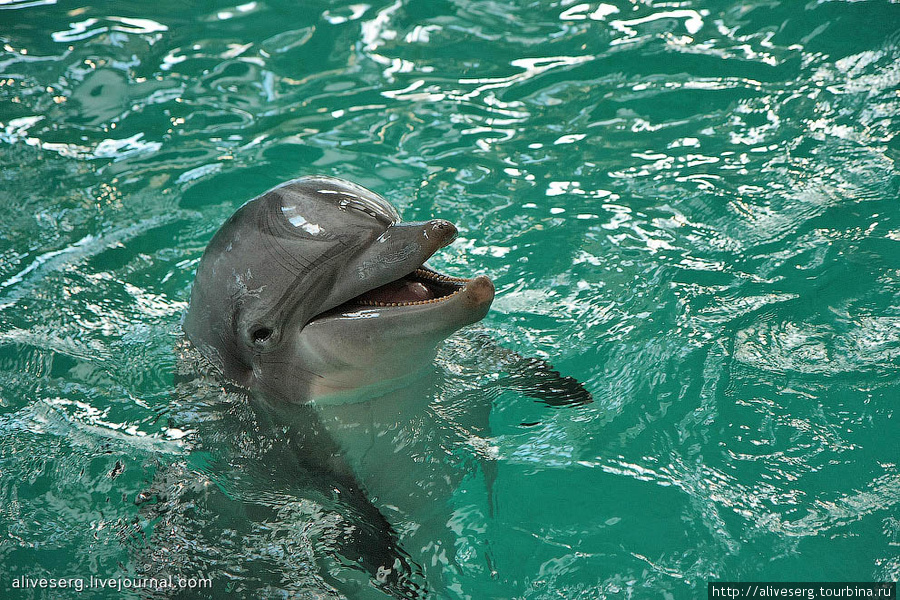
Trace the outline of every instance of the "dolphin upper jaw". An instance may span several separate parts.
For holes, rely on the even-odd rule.
[[[314,374],[307,389],[306,399],[322,400],[331,397],[346,401],[343,392],[384,385],[392,390],[393,382],[407,381],[407,377],[431,364],[439,344],[458,329],[482,319],[488,311],[494,296],[494,285],[488,277],[480,275],[471,279],[460,280],[455,291],[445,296],[424,301],[393,303],[368,303],[354,299],[316,317],[290,338],[290,353],[307,370],[307,374]],[[259,387],[271,387],[275,385],[271,377],[263,376]],[[286,380],[280,383],[294,389],[304,382],[292,383]],[[267,371],[263,363],[260,373]]]
[[[456,227],[448,221],[438,219],[427,222],[399,223],[391,225],[376,239],[340,268],[341,276],[332,283],[332,288],[326,300],[321,304],[319,313],[322,313],[361,295],[415,273],[439,249],[448,245],[456,238],[458,233]]]
[[[379,315],[390,315],[392,319],[411,318],[427,318],[439,331],[450,327],[454,330],[485,317],[496,291],[492,282],[485,274],[470,278],[448,276],[428,267],[426,262],[436,251],[451,244],[458,235],[457,227],[445,220],[434,220],[426,223],[413,223],[393,226],[347,267],[347,278],[354,280],[354,295],[344,294],[341,301],[313,318],[311,322],[339,314],[353,313],[370,308],[380,309]],[[397,238],[403,242],[399,245],[385,242]],[[396,235],[399,229],[407,229],[402,235]],[[364,283],[361,289],[355,285],[358,281]],[[416,235],[408,235],[411,229]],[[371,312],[367,318],[373,318]]]

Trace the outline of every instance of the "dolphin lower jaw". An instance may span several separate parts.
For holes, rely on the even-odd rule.
[[[399,337],[405,333],[413,332],[417,335],[431,333],[435,344],[461,327],[477,322],[487,314],[494,297],[495,290],[493,282],[486,275],[479,275],[473,278],[454,278],[450,281],[440,281],[440,289],[436,288],[437,297],[424,300],[391,302],[366,300],[364,294],[316,317],[307,324],[321,326],[338,321],[374,321],[381,321],[379,329],[393,331],[392,335]]]
[[[425,308],[432,309],[436,312],[427,311],[433,321],[456,321],[460,318],[467,322],[459,323],[456,328],[478,320],[486,314],[494,296],[494,285],[487,276],[481,275],[471,278],[456,277],[444,275],[424,265],[411,273],[396,280],[367,291],[311,319],[310,323],[332,316],[353,314],[366,309],[388,309],[391,316],[398,317],[406,311],[419,316]],[[456,318],[440,318],[441,310],[455,314]]]
[[[452,293],[426,301],[385,303],[379,306],[350,301],[316,317],[291,337],[290,352],[293,357],[292,364],[302,368],[302,372],[296,368],[287,375],[308,379],[307,399],[329,398],[334,394],[384,384],[389,386],[402,385],[408,376],[413,376],[431,363],[441,342],[458,330],[479,321],[487,314],[494,296],[494,285],[488,277],[480,275],[470,279],[454,278]],[[306,381],[298,381],[297,385],[305,385]],[[304,374],[316,374],[311,379]]]

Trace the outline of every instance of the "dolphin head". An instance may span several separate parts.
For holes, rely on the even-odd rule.
[[[438,344],[457,329],[484,318],[494,297],[494,285],[484,275],[470,279],[444,276],[425,265],[426,260],[457,237],[455,225],[440,219],[403,224],[397,211],[382,197],[356,184],[330,177],[316,176],[289,181],[246,203],[229,218],[210,241],[199,263],[184,324],[185,335],[226,377],[246,387],[263,391],[294,402],[400,377],[429,363]]]

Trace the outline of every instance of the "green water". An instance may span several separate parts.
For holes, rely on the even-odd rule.
[[[179,467],[224,486],[231,475],[192,451],[171,411],[175,346],[196,263],[214,230],[242,202],[286,179],[317,172],[351,179],[388,197],[409,221],[437,216],[456,222],[461,237],[434,262],[450,274],[487,273],[499,294],[480,330],[523,355],[544,357],[593,392],[592,405],[554,410],[501,386],[467,357],[463,340],[451,340],[438,358],[434,405],[453,408],[412,446],[425,449],[435,436],[449,457],[443,470],[459,485],[444,501],[453,538],[442,555],[412,534],[419,516],[414,508],[384,507],[411,556],[423,566],[435,598],[702,598],[709,580],[898,580],[900,576],[900,205],[900,124],[900,6],[895,2],[736,0],[552,2],[402,0],[348,5],[325,2],[101,2],[0,0],[0,584],[3,598],[120,597],[117,593],[11,589],[15,577],[129,577],[139,570],[141,532],[149,538],[155,524],[133,502],[162,469]],[[298,547],[316,546],[305,521],[284,519],[282,538],[223,539],[227,552],[271,552],[268,588],[224,555],[210,572],[237,597],[331,598],[333,591]],[[479,459],[468,440],[451,435],[472,397],[489,398],[491,459]],[[477,473],[490,460],[497,470],[490,501]],[[341,594],[376,593],[348,585]]]

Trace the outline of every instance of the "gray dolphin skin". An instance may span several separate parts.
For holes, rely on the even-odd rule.
[[[287,182],[246,203],[220,228],[207,247],[197,270],[183,331],[199,351],[229,379],[242,386],[289,402],[302,402],[404,377],[431,362],[439,342],[460,328],[485,317],[494,296],[494,284],[483,274],[470,279],[444,276],[424,265],[426,260],[457,237],[457,227],[445,220],[403,223],[394,207],[379,195],[349,181],[313,175]]]

